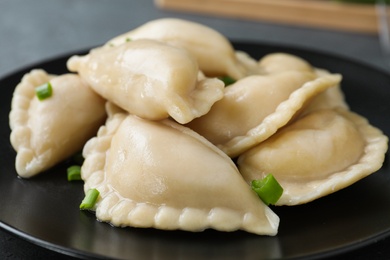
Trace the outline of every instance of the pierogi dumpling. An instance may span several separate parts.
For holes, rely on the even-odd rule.
[[[51,167],[77,152],[81,150],[86,141],[95,135],[99,127],[103,124],[106,117],[104,106],[105,101],[98,95],[78,76],[74,74],[66,74],[58,76],[48,75],[44,70],[36,69],[25,75],[14,91],[9,119],[11,130],[10,140],[13,147],[17,152],[16,161],[16,171],[22,177],[26,178],[31,177]],[[51,82],[53,91],[50,97],[41,101],[35,96],[35,87]]]
[[[297,56],[291,54],[285,53],[270,53],[261,58],[258,63],[259,71],[260,71],[266,74],[278,73],[279,72],[295,70],[300,71],[313,72],[314,69],[310,63],[303,59]]]
[[[258,197],[245,182],[232,160],[205,139],[189,129],[171,120],[155,121],[145,120],[133,115],[118,113],[109,118],[105,126],[100,129],[97,137],[91,139],[85,146],[83,152],[85,159],[82,169],[82,177],[85,182],[84,191],[95,188],[101,193],[95,207],[97,219],[110,223],[115,226],[148,227],[167,230],[179,229],[196,232],[209,228],[224,231],[245,230],[253,233],[265,235],[276,235],[280,219]]]
[[[258,65],[258,71],[262,74],[270,74],[293,70],[311,72],[315,73],[319,77],[332,74],[330,72],[324,69],[318,68],[314,68],[310,63],[303,59],[297,56],[291,54],[285,53],[270,53],[259,60]],[[320,109],[337,108],[349,108],[347,104],[344,99],[344,95],[339,84],[338,85],[327,89],[318,95],[313,99],[305,110],[304,114],[312,111]]]
[[[276,132],[276,130],[288,123],[291,119],[297,115],[306,104],[314,97],[323,91],[338,84],[341,78],[340,76],[335,74],[318,77],[313,73],[296,71],[287,71],[278,73],[266,75],[255,75],[244,78],[225,88],[224,98],[214,104],[209,113],[190,122],[187,126],[205,137],[220,148],[231,157],[234,157],[267,138]]]
[[[234,48],[226,37],[211,28],[201,24],[185,20],[173,18],[164,18],[148,22],[137,28],[131,31],[116,37],[108,42],[105,46],[116,46],[132,40],[143,39],[152,39],[161,41],[176,46],[184,48],[191,52],[197,59],[200,69],[208,76],[222,76],[227,75],[237,79],[244,77],[246,73],[245,69],[236,58]]]
[[[89,54],[84,56],[73,56],[68,61],[68,67],[71,71],[78,72],[91,86],[95,91],[108,100],[132,114],[151,120],[160,120],[170,116],[180,123],[187,123],[193,119],[207,113],[212,105],[223,96],[224,83],[216,78],[205,78],[199,70],[196,60],[189,52],[182,48],[175,47],[153,40],[138,40],[124,43],[115,47],[107,48],[98,48],[91,50]]]
[[[364,117],[344,109],[326,110],[317,110],[303,117],[287,126],[265,141],[241,155],[238,160],[239,169],[244,178],[248,183],[255,179],[260,179],[271,172],[285,190],[277,205],[294,205],[306,203],[337,191],[348,186],[374,172],[378,170],[382,165],[387,148],[387,137],[378,129],[370,125]]]
[[[349,109],[349,106],[345,100],[344,94],[342,91],[340,84],[337,85],[324,91],[315,97],[305,109],[303,113],[302,112],[303,115],[311,112],[316,110],[325,109],[331,109],[338,108]],[[315,72],[319,77],[330,74],[331,73],[326,70],[317,68],[316,67]]]

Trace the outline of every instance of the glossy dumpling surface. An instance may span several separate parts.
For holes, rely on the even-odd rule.
[[[247,182],[255,179],[259,179],[271,172],[284,188],[284,192],[277,205],[295,205],[305,203],[329,194],[346,187],[379,169],[384,161],[384,155],[387,150],[387,137],[383,135],[381,131],[370,125],[367,120],[359,115],[344,109],[325,110],[317,110],[301,118],[292,124],[287,126],[265,141],[240,156],[238,160],[239,170]]]
[[[51,167],[77,152],[81,150],[86,141],[93,136],[104,121],[106,117],[104,106],[105,101],[93,91],[89,87],[80,77],[74,74],[67,74],[58,76],[48,75],[45,71],[37,69],[32,71],[24,76],[21,82],[15,89],[12,101],[12,107],[9,118],[12,132],[10,138],[12,145],[17,152],[16,161],[16,171],[22,177],[31,177]],[[52,96],[41,101],[35,96],[35,87],[51,82],[53,92]]]
[[[322,77],[318,77],[314,74],[309,72],[291,71],[277,73],[268,75],[255,75],[244,78],[225,88],[224,98],[216,103],[212,108],[208,114],[192,121],[187,125],[192,129],[204,136],[230,156],[234,157],[272,135],[279,128],[283,126],[301,111],[301,108],[305,106],[311,99],[326,89],[336,85],[340,80],[340,75],[330,75]]]
[[[196,59],[184,49],[175,47],[152,40],[139,40],[129,42],[113,47],[93,49],[87,56],[72,56],[68,62],[68,68],[72,71],[78,72],[91,86],[95,91],[108,100],[132,114],[151,120],[160,120],[170,116],[180,123],[185,123],[208,112],[210,108],[215,102],[223,97],[223,82],[217,79],[205,78],[199,71]]]
[[[111,223],[116,226],[147,227],[170,230],[179,229],[190,231],[200,231],[209,228],[225,231],[231,231],[242,229],[253,233],[265,235],[275,235],[278,229],[279,219],[257,196],[244,181],[232,160],[206,140],[189,129],[170,120],[158,121],[145,120],[135,116],[118,113],[111,117],[104,127],[100,129],[97,137],[90,140],[86,145],[83,152],[85,159],[82,169],[82,176],[85,181],[85,191],[91,188],[99,189],[101,195],[96,205],[96,215],[99,220]]]
[[[196,58],[199,64],[200,69],[207,75],[213,76],[224,75],[228,75],[236,79],[243,78],[246,74],[246,70],[235,57],[235,52],[233,47],[226,37],[211,28],[204,25],[186,20],[171,18],[164,18],[148,22],[133,30],[117,37],[109,41],[106,45],[108,46],[119,45],[129,40],[146,39],[153,39],[161,41],[184,48],[191,52]]]

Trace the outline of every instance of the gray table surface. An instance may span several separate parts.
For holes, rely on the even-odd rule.
[[[15,70],[45,59],[97,45],[105,42],[109,39],[153,19],[164,17],[173,17],[182,18],[199,22],[214,28],[232,40],[243,40],[256,41],[300,47],[340,55],[382,69],[390,69],[388,63],[381,50],[380,43],[376,35],[371,35],[322,29],[274,24],[262,21],[249,21],[176,12],[157,9],[151,0],[143,1],[137,0],[0,0],[0,78],[11,73]],[[68,257],[34,245],[0,229],[0,259],[45,259],[51,257],[58,259],[67,259]],[[368,247],[360,249],[347,255],[356,259],[390,259],[390,240],[386,239]]]

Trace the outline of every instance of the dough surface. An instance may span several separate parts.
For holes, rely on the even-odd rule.
[[[189,129],[170,120],[156,121],[145,120],[135,116],[118,113],[108,120],[107,124],[100,129],[97,137],[90,140],[84,148],[85,161],[82,167],[82,176],[85,181],[85,191],[93,187],[100,191],[101,196],[96,206],[96,216],[102,221],[109,222],[115,226],[154,227],[160,229],[179,229],[191,231],[201,231],[208,228],[224,231],[245,230],[256,234],[273,235],[277,233],[279,218],[258,197],[245,182],[231,159],[205,139]]]

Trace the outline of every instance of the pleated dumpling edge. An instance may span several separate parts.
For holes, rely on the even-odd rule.
[[[119,106],[130,113],[149,120],[161,120],[170,117],[183,124],[188,122],[207,113],[215,102],[223,97],[224,83],[219,79],[205,77],[199,69],[198,63],[193,55],[185,49],[154,40],[146,39],[139,39],[111,47],[99,47],[91,50],[86,56],[72,56],[67,62],[67,66],[70,71],[78,73],[96,92],[109,101]]]
[[[300,88],[296,90],[285,100],[278,105],[273,113],[266,116],[261,123],[251,129],[244,135],[235,136],[227,142],[222,144],[217,144],[218,147],[232,158],[237,156],[259,143],[265,140],[274,134],[277,130],[285,125],[300,113],[305,106],[305,104],[309,102],[314,98],[328,89],[339,86],[338,85],[343,77],[339,74],[326,74],[305,83]]]
[[[16,87],[13,95],[9,121],[11,129],[10,142],[17,153],[15,163],[15,167],[18,175],[24,178],[29,178],[46,170],[82,149],[83,145],[90,137],[94,136],[106,117],[104,106],[105,101],[93,91],[89,87],[77,74],[51,75],[41,69],[34,69],[25,75]],[[35,88],[49,82],[52,87],[52,95],[43,100],[39,100],[35,93]]]
[[[262,143],[241,155],[238,160],[238,168],[248,183],[253,179],[261,178],[264,174],[272,172],[285,190],[277,205],[297,205],[307,203],[330,194],[347,187],[380,169],[384,161],[386,152],[388,148],[388,137],[380,130],[369,123],[367,119],[356,113],[343,108],[315,110],[306,115]]]
[[[225,231],[243,230],[261,235],[276,235],[279,224],[279,217],[259,199],[246,183],[230,158],[205,139],[189,129],[170,120],[156,121],[145,120],[132,115],[117,113],[111,117],[99,131],[98,136],[90,140],[86,145],[83,152],[85,159],[82,169],[82,176],[85,182],[85,192],[91,188],[99,189],[100,197],[95,207],[97,219],[110,223],[116,226],[125,226],[173,230],[178,229],[196,232],[209,228]]]

